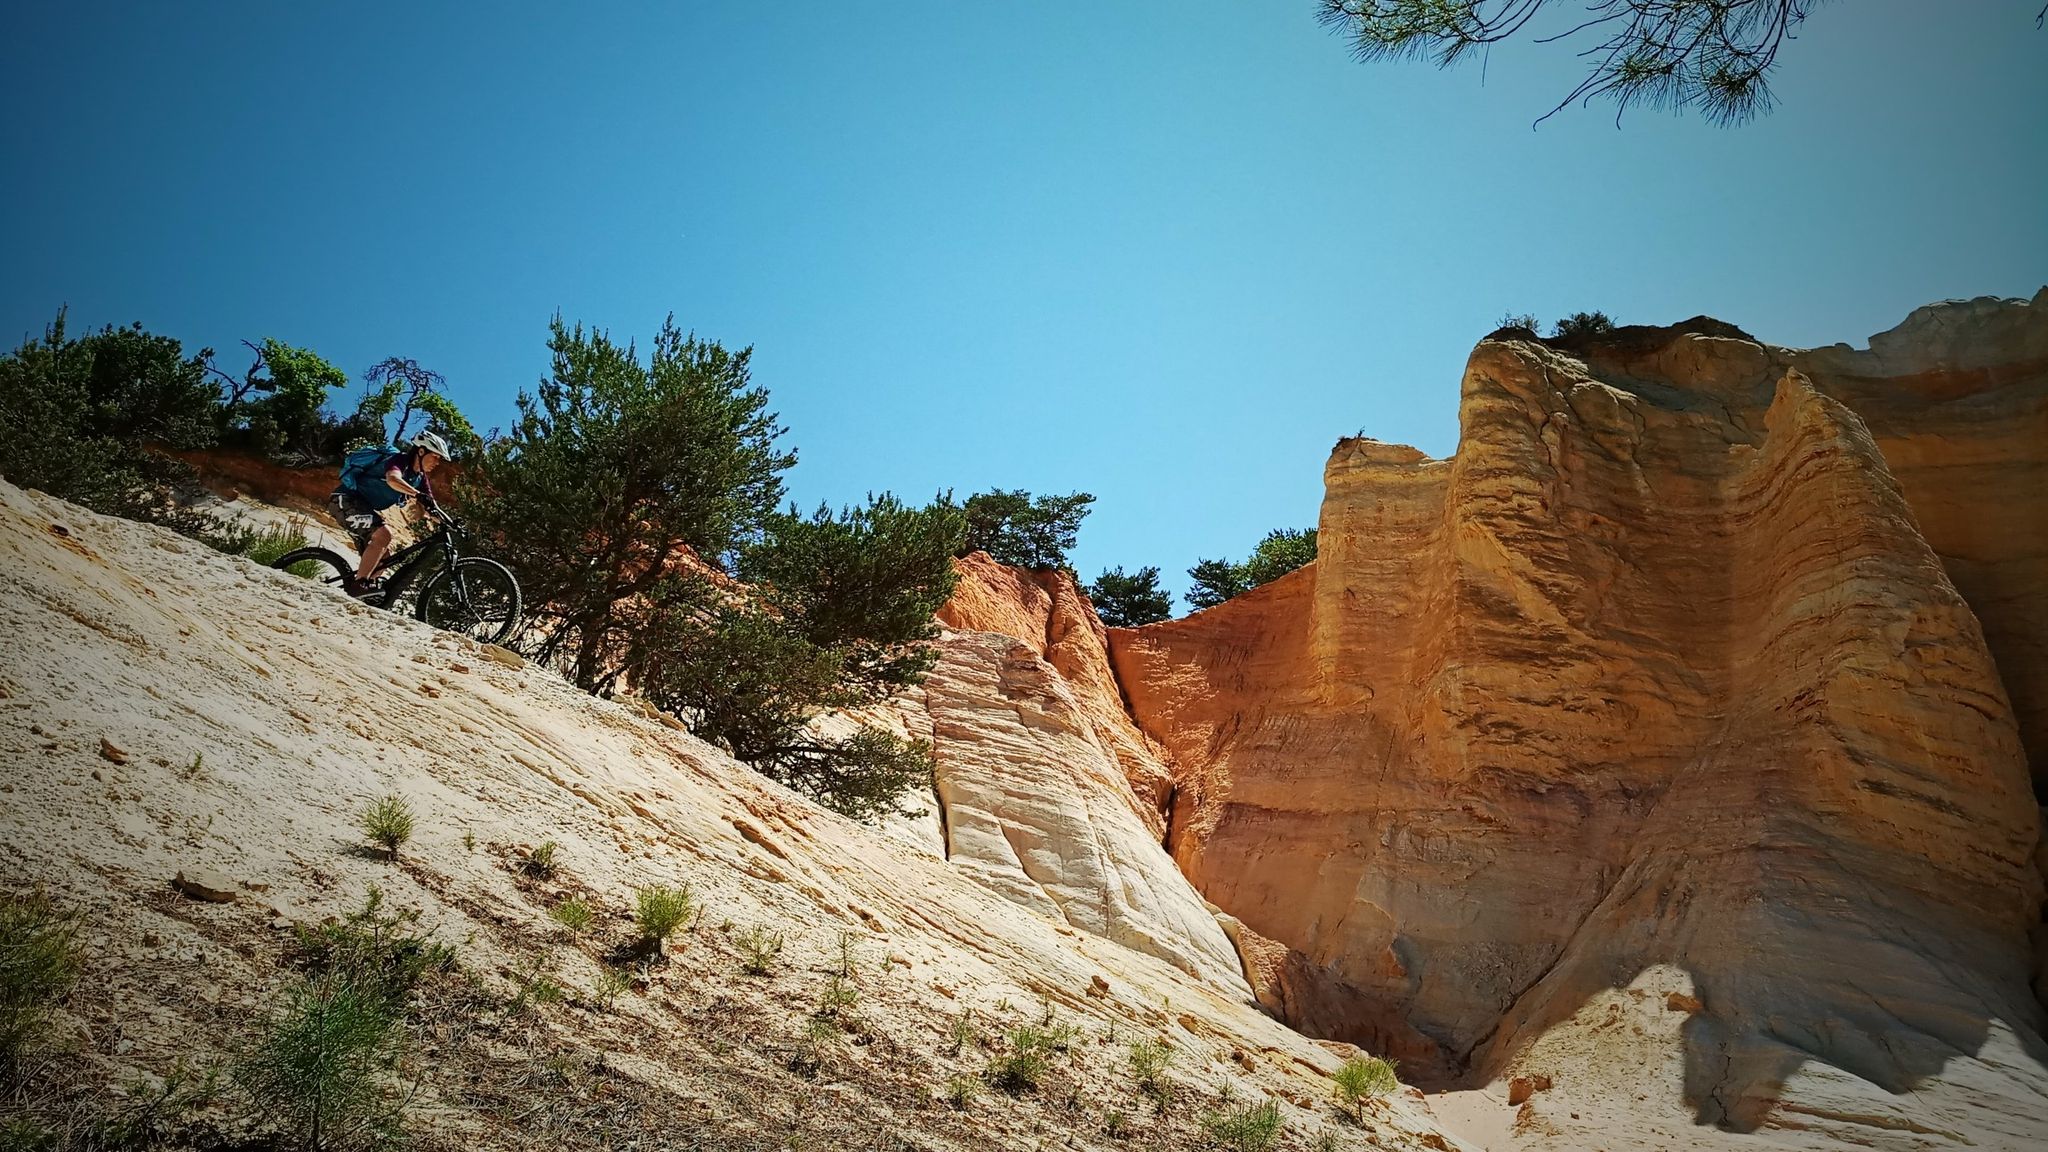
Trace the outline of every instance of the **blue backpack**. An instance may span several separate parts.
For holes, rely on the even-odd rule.
[[[358,495],[373,499],[381,497],[389,488],[382,481],[382,464],[396,454],[396,449],[388,446],[371,446],[350,451],[345,455],[340,474],[340,486]]]

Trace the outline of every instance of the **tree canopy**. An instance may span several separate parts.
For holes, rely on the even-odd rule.
[[[1105,571],[1085,589],[1102,623],[1112,627],[1132,627],[1169,619],[1172,614],[1172,594],[1159,586],[1159,568],[1148,566],[1128,574],[1119,566]]]
[[[994,490],[969,497],[965,505],[966,535],[962,553],[982,550],[1001,563],[1031,569],[1068,568],[1067,553],[1074,547],[1081,522],[1086,517],[1095,498],[1090,494],[1078,492],[1062,496],[1035,496],[1023,490]]]
[[[217,392],[207,379],[210,350],[187,356],[178,340],[149,333],[138,324],[72,336],[62,309],[40,339],[31,339],[0,360],[0,473],[13,482],[110,514],[152,520],[195,533],[201,525],[176,509],[169,497],[171,490],[193,486],[190,470],[151,448],[194,449],[209,447],[218,436]]]
[[[1314,560],[1316,555],[1316,529],[1279,529],[1268,533],[1244,562],[1204,559],[1188,570],[1192,584],[1185,598],[1197,610],[1213,606],[1280,577]]]
[[[1426,58],[1446,67],[1490,46],[1526,34],[1537,43],[1573,45],[1592,63],[1588,73],[1545,117],[1569,105],[1601,99],[1614,101],[1618,114],[1635,105],[1664,110],[1694,110],[1715,123],[1736,125],[1770,112],[1773,100],[1768,81],[1784,46],[1821,0],[1584,0],[1569,5],[1557,0],[1319,0],[1319,20],[1347,38],[1359,60]]]
[[[469,519],[519,575],[529,601],[542,609],[535,646],[537,659],[569,658],[571,679],[590,690],[616,679],[633,622],[623,602],[652,591],[688,553],[712,565],[774,513],[783,495],[782,476],[797,456],[776,446],[785,431],[768,407],[767,392],[750,384],[749,350],[733,352],[664,323],[644,364],[633,345],[555,318],[550,329],[551,374],[517,399],[520,417],[508,434],[489,445],[463,498]]]

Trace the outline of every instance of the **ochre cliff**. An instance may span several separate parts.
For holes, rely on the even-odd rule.
[[[2042,748],[2048,636],[2048,291],[2032,302],[1984,300],[1925,308],[1865,351],[1773,349],[1713,320],[1549,343],[1505,330],[1476,347],[1463,380],[1460,449],[1449,461],[1363,439],[1340,441],[1329,462],[1315,564],[1186,620],[1109,633],[1120,693],[1177,772],[1168,846],[1206,898],[1276,943],[1251,964],[1262,995],[1302,1028],[1399,1056],[1420,1077],[1481,1082],[1535,1060],[1625,1101],[1667,1084],[1702,1131],[1793,1133],[1883,1147],[2022,1146],[2048,1135],[2043,1007],[2030,987],[2042,900],[2040,829],[2025,748]],[[1521,1136],[1571,1148],[1622,1118],[1590,1095],[1566,1118],[1533,1114]],[[1641,1043],[1573,1044],[1571,1036],[1612,1026]]]

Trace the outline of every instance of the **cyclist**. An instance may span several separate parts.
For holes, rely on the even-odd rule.
[[[333,499],[341,520],[355,540],[362,559],[354,576],[344,584],[349,595],[360,598],[376,593],[381,586],[374,573],[391,543],[392,531],[381,515],[385,510],[402,505],[409,498],[417,499],[428,512],[437,508],[428,477],[452,455],[445,439],[430,430],[415,434],[403,452],[351,454],[344,464]]]

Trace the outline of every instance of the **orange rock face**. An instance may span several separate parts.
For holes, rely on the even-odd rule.
[[[961,577],[953,595],[937,616],[941,624],[956,631],[997,633],[1020,641],[1066,680],[1096,739],[1113,755],[1137,801],[1134,811],[1157,838],[1164,839],[1165,811],[1172,784],[1164,748],[1138,730],[1124,706],[1109,662],[1105,629],[1071,577],[1054,571],[1028,572],[998,563],[985,553],[975,552],[955,563]]]
[[[1400,1058],[1417,1078],[1489,1080],[1529,1052],[1575,1052],[1560,1037],[1646,1014],[1693,1122],[1741,1131],[1833,1125],[1887,1147],[1897,1119],[1952,1107],[1996,1147],[2048,1133],[2043,1007],[2029,988],[2043,883],[2034,863],[2040,825],[2022,742],[2040,748],[2048,632],[2048,291],[2034,301],[1978,301],[1923,310],[1868,351],[1772,349],[1712,320],[1556,345],[1504,336],[1478,345],[1464,376],[1460,451],[1450,461],[1363,439],[1341,440],[1329,461],[1315,564],[1188,619],[1110,633],[1114,671],[1133,715],[1176,766],[1168,846],[1204,896],[1288,953],[1250,966],[1259,992],[1302,1028]],[[1638,1054],[1604,1073],[1581,1051],[1577,1077],[1650,1078],[1660,1058]]]

